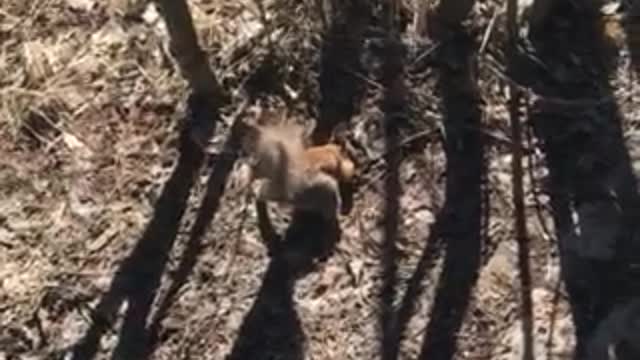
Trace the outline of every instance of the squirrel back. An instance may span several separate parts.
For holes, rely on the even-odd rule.
[[[337,144],[329,143],[329,144],[314,146],[306,149],[304,155],[306,164],[314,170],[320,171],[328,174],[340,181],[348,182],[352,180],[355,174],[355,165],[348,157],[344,155],[341,149]]]
[[[341,200],[338,182],[333,176],[322,172],[318,172],[306,180],[306,185],[302,187],[294,194],[293,203],[294,207],[299,210],[320,213],[326,219],[332,219],[336,217],[341,206]]]
[[[243,142],[244,149],[253,157],[252,178],[260,182],[258,192],[258,199],[292,204],[298,210],[319,212],[326,217],[335,217],[341,205],[339,182],[344,181],[351,181],[354,175],[354,163],[344,155],[337,144],[329,144],[307,147],[305,145],[304,130],[301,126],[289,123],[274,125],[248,125],[246,136]]]
[[[280,125],[253,125],[248,139],[245,143],[246,150],[253,155],[253,178],[268,180],[261,191],[262,195],[273,201],[288,202],[293,201],[294,194],[303,184],[305,165],[302,156],[304,152],[304,146],[301,127],[293,124],[284,124]]]

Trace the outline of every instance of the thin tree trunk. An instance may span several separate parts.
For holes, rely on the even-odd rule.
[[[221,98],[222,96],[218,82],[210,68],[204,53],[199,45],[190,12],[187,4],[185,0],[158,0],[161,12],[165,20],[170,37],[170,49],[177,62],[181,72],[189,84],[190,88],[195,92],[208,94],[212,96],[214,100]]]

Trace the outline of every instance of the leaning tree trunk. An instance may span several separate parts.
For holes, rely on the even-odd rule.
[[[170,51],[175,58],[181,73],[188,83],[194,101],[190,102],[190,111],[204,111],[205,114],[191,116],[189,127],[193,139],[202,146],[208,140],[219,117],[218,111],[224,100],[224,94],[216,78],[209,65],[204,52],[199,45],[190,12],[186,0],[158,0],[160,11],[166,23],[170,39]]]

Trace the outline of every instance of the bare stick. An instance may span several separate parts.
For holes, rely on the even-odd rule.
[[[192,90],[196,92],[211,95],[213,100],[221,98],[222,94],[218,82],[210,68],[206,59],[205,54],[199,45],[190,12],[185,0],[158,0],[162,15],[166,23],[170,38],[170,49],[177,62],[181,72],[189,84]]]

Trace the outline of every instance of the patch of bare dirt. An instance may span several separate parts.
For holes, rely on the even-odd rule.
[[[570,359],[576,345],[603,355],[612,343],[624,343],[618,353],[634,354],[631,319],[638,312],[632,298],[639,295],[636,172],[640,169],[639,118],[636,109],[634,18],[626,2],[608,1],[598,21],[575,22],[574,10],[553,9],[548,25],[553,37],[529,29],[517,60],[506,58],[505,8],[498,1],[477,1],[460,29],[416,16],[426,9],[412,1],[401,1],[392,26],[387,22],[385,6],[356,1],[337,5],[333,19],[322,16],[320,1],[188,1],[201,45],[229,98],[206,155],[182,135],[189,101],[187,86],[173,62],[163,19],[154,3],[140,0],[4,0],[0,5],[0,359],[418,359],[522,359],[529,350],[535,359]],[[246,188],[248,163],[236,151],[230,129],[243,102],[250,104],[243,117],[267,107],[315,125],[314,142],[324,142],[331,127],[341,125],[361,173],[350,213],[340,218],[339,240],[331,242],[332,229],[314,228],[314,219],[301,219],[308,227],[290,226],[290,215],[269,207],[277,233],[270,241],[258,223],[257,209]],[[524,291],[514,222],[509,112],[510,84],[526,94],[519,112],[525,124],[524,198],[531,285]],[[522,296],[531,296],[532,310],[524,310]]]

